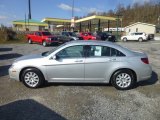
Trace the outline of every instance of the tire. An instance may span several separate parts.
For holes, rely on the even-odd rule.
[[[126,42],[127,42],[127,38],[123,38],[123,41]]]
[[[42,44],[45,48],[47,45],[46,41],[43,41]]]
[[[31,88],[37,88],[43,85],[44,83],[44,78],[42,74],[38,69],[34,68],[27,68],[29,69],[25,69],[21,75],[22,76],[20,76],[23,83],[26,87]]]
[[[143,38],[139,38],[138,41],[141,42],[143,41]]]
[[[29,44],[32,44],[32,40],[30,38],[28,41]]]
[[[112,77],[111,82],[114,87],[119,90],[127,90],[133,88],[134,85],[136,80],[135,81],[135,76],[134,76],[132,71],[128,70],[120,70],[116,72],[115,72]]]

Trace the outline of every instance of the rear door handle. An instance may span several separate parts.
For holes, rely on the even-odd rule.
[[[77,60],[74,62],[83,62],[83,60]]]

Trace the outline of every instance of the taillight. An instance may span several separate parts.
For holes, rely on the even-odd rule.
[[[149,62],[148,58],[141,58],[141,61],[146,64],[149,64]]]

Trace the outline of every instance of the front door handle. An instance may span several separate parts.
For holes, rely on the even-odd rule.
[[[108,61],[116,61],[116,58],[112,58]]]

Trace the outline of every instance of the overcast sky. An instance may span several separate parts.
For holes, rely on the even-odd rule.
[[[63,18],[71,19],[69,18],[71,18],[72,2],[73,0],[37,0],[31,0],[31,4],[32,18],[36,20],[41,20],[46,17]],[[100,12],[107,11],[111,9],[114,10],[118,4],[123,4],[124,6],[135,3],[135,2],[139,2],[142,4],[146,1],[150,1],[148,0],[75,0],[73,1],[75,1],[75,7],[74,11],[75,16],[82,16],[86,15],[90,12],[95,12],[93,11]],[[25,13],[27,17],[28,15],[28,0],[0,0],[0,24],[3,24],[9,26],[11,25],[13,20],[18,20],[25,19]]]

